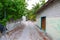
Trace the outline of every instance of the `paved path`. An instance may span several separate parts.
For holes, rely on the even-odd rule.
[[[45,35],[44,32],[40,31],[39,28],[38,28],[34,25],[35,24],[29,21],[25,22],[22,22],[22,25],[20,26],[16,26],[18,27],[9,32],[4,36],[2,36],[1,40],[52,40],[52,39],[48,37],[50,36]]]

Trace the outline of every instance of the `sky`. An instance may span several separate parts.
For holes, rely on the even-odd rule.
[[[38,3],[40,3],[38,2],[43,0],[26,0],[26,1],[28,5],[26,8],[29,10],[31,10],[34,4],[35,6],[37,2]],[[45,1],[47,2],[48,0]],[[33,5],[32,6],[32,4],[33,4]]]

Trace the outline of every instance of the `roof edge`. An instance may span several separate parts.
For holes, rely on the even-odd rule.
[[[46,7],[55,0],[48,0],[41,8],[37,10],[36,14],[40,13],[41,11],[45,9],[45,7]]]

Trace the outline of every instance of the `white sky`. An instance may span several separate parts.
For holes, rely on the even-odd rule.
[[[40,1],[41,0],[26,0],[27,4],[28,4],[27,9],[30,9],[28,10],[32,9],[33,5],[31,4],[35,4],[34,5]],[[45,1],[47,2],[48,0]]]

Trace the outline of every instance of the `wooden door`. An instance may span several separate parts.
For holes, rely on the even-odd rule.
[[[46,29],[46,17],[41,17],[41,29],[45,31]]]

